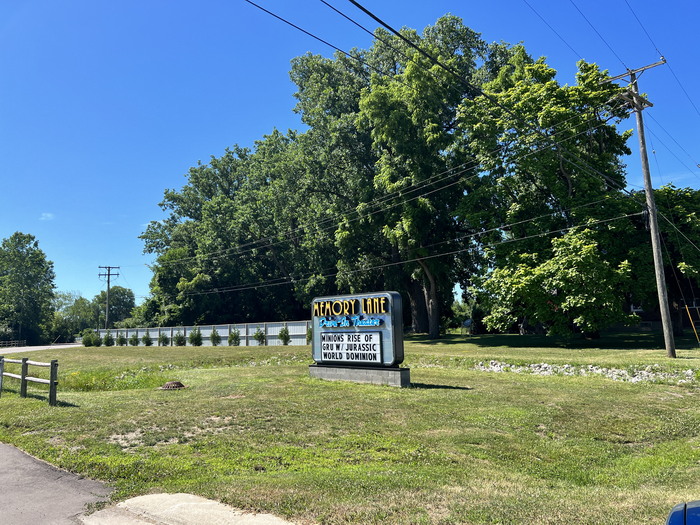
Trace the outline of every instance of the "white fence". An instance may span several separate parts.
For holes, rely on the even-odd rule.
[[[307,332],[312,325],[310,321],[290,321],[285,322],[252,323],[186,326],[119,329],[115,328],[108,330],[102,329],[97,331],[102,339],[108,331],[116,339],[120,334],[128,340],[135,334],[138,339],[140,346],[144,346],[142,339],[147,332],[152,340],[154,346],[157,346],[160,335],[165,334],[169,340],[168,346],[174,346],[173,338],[179,333],[185,337],[186,343],[189,347],[189,334],[197,327],[202,334],[202,346],[211,346],[211,334],[215,328],[221,338],[220,346],[229,346],[228,336],[238,329],[240,340],[240,346],[259,346],[254,334],[260,329],[266,336],[267,346],[283,345],[278,336],[281,329],[286,326],[289,332],[290,338],[289,345],[307,345]]]

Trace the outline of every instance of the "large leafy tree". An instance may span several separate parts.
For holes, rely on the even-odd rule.
[[[331,188],[340,181],[351,203],[336,201],[338,262],[338,286],[355,291],[376,287],[395,288],[402,291],[409,301],[413,329],[439,336],[440,308],[451,305],[453,285],[459,271],[471,271],[473,266],[464,251],[452,256],[435,257],[456,248],[454,239],[461,231],[456,212],[470,170],[462,166],[469,156],[464,149],[455,148],[457,108],[463,99],[474,95],[473,85],[492,79],[493,73],[511,52],[507,46],[486,44],[457,17],[445,16],[419,34],[415,30],[403,29],[399,37],[380,29],[371,48],[365,51],[354,50],[351,58],[337,54],[333,59],[307,55],[294,62],[291,76],[299,87],[297,108],[310,129],[307,135],[318,135],[320,156],[332,168],[338,167],[335,178],[326,178]],[[439,59],[451,72],[429,60],[411,44]],[[446,177],[447,170],[458,166],[463,168]]]
[[[517,254],[517,263],[495,269],[485,282],[484,288],[487,293],[490,313],[483,320],[489,329],[507,331],[518,322],[525,329],[528,319],[542,327],[550,335],[569,335],[575,331],[596,335],[602,329],[615,324],[633,321],[634,317],[625,311],[626,299],[630,284],[630,265],[627,260],[615,266],[600,256],[595,233],[589,229],[571,231],[561,237],[553,238],[551,254],[546,252]]]
[[[54,312],[51,327],[51,341],[72,342],[75,336],[87,328],[94,328],[98,327],[98,314],[97,310],[90,300],[86,299],[76,292],[56,292],[52,303]]]
[[[694,308],[694,303],[700,306],[696,300],[700,295],[700,253],[697,248],[700,244],[700,190],[667,185],[655,190],[655,198],[659,215],[659,227],[663,249],[664,271],[674,328],[677,334],[681,333],[685,322],[689,321],[686,303],[690,308],[690,312],[695,322],[700,320],[699,311]],[[646,315],[658,316],[658,304],[649,229],[646,214],[633,218],[625,229],[619,232],[614,243],[610,243],[609,250],[614,253],[623,252],[631,264],[632,278],[632,286],[629,299],[632,304],[643,309]],[[634,192],[625,203],[628,213],[633,213],[645,200],[643,192]]]
[[[619,133],[615,127],[628,111],[618,103],[619,88],[604,81],[607,75],[594,65],[580,62],[576,86],[562,86],[555,79],[556,72],[542,60],[534,61],[520,47],[494,80],[485,85],[483,95],[464,102],[461,110],[459,132],[466,148],[473,152],[479,163],[480,183],[462,202],[461,217],[477,232],[489,262],[484,268],[487,291],[494,309],[490,318],[491,326],[502,329],[516,318],[545,324],[553,333],[574,330],[596,331],[604,325],[603,319],[619,320],[626,290],[621,288],[629,254],[619,243],[619,232],[634,226],[630,215],[640,216],[642,210],[622,194],[625,182],[621,155],[629,153],[626,143],[629,133]],[[572,275],[571,269],[585,270],[589,276],[608,277],[604,289],[596,289],[596,279],[574,279],[571,286],[550,282],[557,275]],[[589,225],[585,235],[568,233],[572,227]],[[545,278],[550,287],[537,294],[534,287]],[[558,304],[549,293],[562,299],[564,293],[570,298],[570,303]],[[609,301],[611,292],[619,294],[620,301]],[[600,294],[600,301],[582,299]],[[582,250],[577,260],[574,250]]]
[[[27,341],[28,344],[37,344],[47,339],[52,315],[52,301],[54,294],[54,274],[53,263],[47,259],[33,235],[17,232],[2,241],[0,248],[0,322],[9,328],[14,338]]]
[[[121,286],[111,286],[109,296],[109,327],[113,327],[117,323],[129,317],[135,306],[135,296],[132,290]],[[104,326],[107,304],[107,293],[104,289],[92,299],[92,307],[96,315],[100,327]]]
[[[371,48],[329,58],[308,54],[293,60],[291,78],[298,88],[296,109],[307,128],[304,132],[274,132],[258,141],[251,150],[237,147],[189,170],[184,188],[166,191],[161,207],[169,214],[164,221],[151,223],[143,235],[146,251],[157,255],[151,287],[152,296],[136,314],[158,324],[230,321],[306,316],[305,306],[314,295],[397,288],[409,302],[412,328],[438,337],[442,311],[449,311],[455,282],[466,288],[480,268],[492,279],[502,275],[492,269],[514,269],[523,262],[522,253],[542,257],[528,266],[534,270],[554,255],[556,246],[543,232],[558,231],[560,236],[576,225],[589,224],[591,242],[607,253],[589,268],[619,270],[627,253],[612,246],[616,228],[597,226],[614,214],[630,214],[619,192],[624,185],[624,167],[619,160],[627,137],[614,129],[626,110],[615,103],[619,88],[600,82],[607,77],[594,66],[581,62],[576,86],[561,86],[544,60],[532,61],[522,46],[488,45],[456,17],[445,16],[421,33],[403,28],[400,37],[378,29]],[[564,267],[576,262],[561,252],[557,258]]]

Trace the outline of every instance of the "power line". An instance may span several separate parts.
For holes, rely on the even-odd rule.
[[[272,12],[250,0],[243,0],[255,7],[273,17],[314,39],[330,47],[352,59],[359,60],[358,58],[343,50],[335,46],[322,38],[315,35],[295,24]]]
[[[685,148],[671,135],[669,131],[665,129],[657,119],[656,119],[649,113],[650,119],[654,120],[655,124],[663,130],[671,139],[690,159],[696,167],[700,168],[700,162],[697,162]]]
[[[651,133],[673,156],[677,159],[679,163],[687,169],[691,175],[692,175],[696,178],[700,179],[700,176],[696,173],[686,164],[670,149],[668,145],[667,145],[649,128],[650,135]],[[675,141],[672,136],[671,139]]]
[[[436,258],[459,254],[474,249],[469,247],[450,251],[408,259],[362,268],[335,272],[330,274],[326,274],[320,277],[324,279],[337,276],[341,274],[352,274],[370,271],[415,262],[428,260]],[[488,244],[483,247],[487,248],[492,248],[499,245],[542,237],[553,234],[565,232],[576,228],[585,227],[616,221],[635,216],[641,215],[645,212],[637,212],[612,218],[595,221],[590,221],[583,225],[577,225],[534,234],[518,238],[504,240]],[[280,280],[262,281],[256,284],[244,284],[233,287],[218,288],[205,291],[187,293],[186,296],[205,295],[242,291],[283,285],[294,284],[312,279],[320,276],[312,275],[309,277],[295,279],[294,282],[287,280],[283,282],[272,282]],[[471,235],[472,237],[480,235],[484,235],[482,231]]]
[[[552,27],[544,17],[526,0],[522,0],[540,19],[577,57],[583,59],[582,55],[575,50],[569,43],[566,39],[559,34],[554,27]]]
[[[660,56],[664,56],[639,18],[633,8],[627,0],[624,0],[627,6],[652,45]],[[694,102],[671,66],[667,61],[666,65],[668,66],[669,70],[688,100],[695,110],[699,117],[700,115],[700,111]]]
[[[576,4],[573,0],[569,0],[570,2],[602,41],[625,68],[625,69],[629,69],[624,62],[615,51],[612,47],[591,22]]]
[[[458,76],[454,70],[446,66],[411,42],[395,30],[383,22],[363,8],[356,2],[351,2],[354,4],[391,30],[395,34],[401,38],[417,50],[424,56],[429,59],[432,63],[441,67],[459,78],[461,82],[471,90],[486,97],[490,102],[500,107],[510,114],[513,115],[509,109],[501,105],[490,96],[479,89],[475,88],[464,79]],[[588,169],[596,172],[605,178],[611,186],[616,186],[622,190],[621,186],[604,174],[599,171],[587,166]],[[580,165],[568,159],[564,159],[568,162],[578,167],[584,171],[587,171],[586,167]],[[536,129],[534,132],[548,140],[552,139],[546,135],[540,130]],[[284,20],[274,14],[270,13],[277,18]],[[251,2],[248,2],[257,7],[257,5]],[[330,45],[335,49],[339,49],[334,46]],[[304,33],[309,34],[308,32],[304,31]],[[266,9],[264,11],[269,13]]]
[[[222,258],[228,255],[242,255],[260,249],[268,248],[288,242],[292,234],[303,231],[305,227],[299,227],[295,229],[285,232],[286,238],[265,244],[260,243],[276,240],[277,236],[264,237],[235,247],[217,251],[204,255],[195,255],[157,263],[163,266],[167,266],[195,260],[214,260]],[[416,196],[396,202],[385,207],[371,211],[363,215],[357,208],[350,208],[341,213],[356,213],[356,217],[349,219],[345,218],[346,222],[353,223],[379,213],[387,211],[392,208],[443,190],[478,176],[478,172],[467,179],[454,181]],[[540,152],[554,145],[559,145],[580,135],[588,133],[597,127],[605,124],[600,122],[599,125],[588,128],[572,136],[556,142],[543,145],[534,150],[528,151],[518,156],[513,160],[520,160]],[[404,191],[400,190],[389,195],[390,198],[381,198],[366,204],[371,207],[386,205],[392,199],[404,196],[425,187],[430,184],[418,184],[415,188]],[[433,183],[458,176],[478,166],[478,161],[473,161],[470,165],[464,164],[459,167],[464,168],[458,171],[448,170],[440,175],[447,173],[443,178],[433,181]],[[339,227],[342,223],[335,223],[325,226],[316,231],[322,232]],[[323,221],[319,221],[316,226],[331,222],[333,218],[329,218]],[[499,151],[503,146],[491,153]]]
[[[355,1],[348,0],[354,5],[367,14],[425,57],[429,59],[433,64],[438,66],[447,71],[471,91],[486,98],[490,103],[502,109],[507,113],[518,121],[522,121],[513,111],[499,103],[494,97],[479,88],[472,85],[451,68],[447,66],[412,42],[399,32]],[[577,157],[577,159],[585,165],[585,168],[568,159],[563,159],[571,164],[584,170],[586,169],[601,176],[612,186],[616,187],[622,191],[626,191],[623,187],[614,181],[608,176]],[[525,123],[532,133],[538,134],[548,140],[552,140],[542,130]],[[293,26],[295,25],[274,14],[264,9],[263,10],[278,19]],[[253,5],[258,6],[249,0],[245,0]],[[336,49],[335,45],[330,47]],[[304,34],[309,34],[306,30]]]
[[[517,121],[522,124],[524,120],[519,117],[509,108],[500,103],[491,95],[485,92],[480,88],[472,85],[451,68],[447,66],[412,42],[388,24],[354,0],[348,0],[348,1],[403,40],[436,65],[440,66],[451,74],[459,81],[469,88],[475,93],[482,96],[493,105],[500,108]],[[612,186],[624,191],[626,190],[615,181],[580,158],[575,156],[586,168],[568,159],[561,155],[566,162],[584,170],[588,170],[601,176]],[[525,122],[525,127],[548,140],[551,140],[542,130]]]
[[[637,15],[635,11],[629,3],[628,0],[624,0],[627,6],[634,17],[645,34],[652,45],[655,49],[659,56],[663,56],[663,53],[659,49]]]

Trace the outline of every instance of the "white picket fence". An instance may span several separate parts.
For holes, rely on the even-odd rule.
[[[311,321],[290,321],[285,322],[250,323],[189,326],[161,327],[120,329],[114,328],[109,331],[115,340],[120,335],[124,336],[127,340],[136,334],[138,338],[140,346],[144,346],[142,339],[147,332],[153,341],[153,345],[157,347],[160,334],[164,334],[168,337],[170,346],[174,346],[173,337],[179,333],[185,336],[186,343],[189,347],[189,336],[192,330],[198,328],[202,334],[202,346],[211,346],[211,334],[215,328],[221,338],[220,346],[228,346],[228,336],[235,330],[239,330],[240,346],[258,346],[258,342],[253,336],[259,328],[266,336],[268,346],[282,345],[279,336],[280,330],[286,326],[289,332],[290,338],[289,345],[306,345],[307,332],[311,325]],[[109,330],[101,329],[97,331],[100,337],[103,338]]]

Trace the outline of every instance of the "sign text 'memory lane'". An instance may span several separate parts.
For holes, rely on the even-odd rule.
[[[313,303],[313,317],[321,317],[334,315],[337,316],[352,316],[362,314],[377,314],[388,313],[389,309],[389,302],[387,297],[368,297],[359,299],[344,299],[320,301]]]

